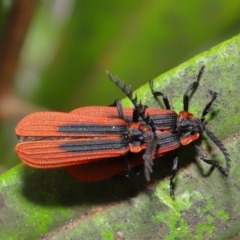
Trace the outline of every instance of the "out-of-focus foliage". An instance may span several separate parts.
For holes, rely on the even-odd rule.
[[[86,105],[108,105],[118,98],[122,98],[122,94],[106,77],[105,70],[109,70],[131,85],[135,89],[152,78],[197,54],[239,33],[240,19],[239,11],[240,3],[236,1],[214,0],[210,1],[202,0],[164,1],[104,1],[44,0],[39,3],[22,49],[19,67],[16,73],[13,89],[13,93],[18,96],[20,100],[33,105],[33,109],[38,110],[42,108],[61,111],[69,111],[75,108]],[[0,134],[0,150],[2,158],[7,162],[2,163],[2,169],[12,166],[18,161],[13,150],[17,140],[14,134],[14,126],[24,116],[20,115],[2,122]],[[3,1],[0,9],[1,13],[0,22],[2,35],[8,10]]]

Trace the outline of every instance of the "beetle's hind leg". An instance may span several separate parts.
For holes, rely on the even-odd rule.
[[[198,146],[194,144],[194,147],[197,154],[201,160],[208,164],[213,166],[214,167],[218,168],[219,171],[226,176],[228,176],[228,171],[225,169],[220,165],[219,164],[216,160],[210,160],[205,158],[201,150]]]
[[[174,190],[174,183],[173,181],[175,177],[177,171],[178,163],[178,159],[177,150],[175,150],[174,153],[174,158],[173,162],[172,173],[170,177],[170,183],[169,188],[170,186],[169,192],[170,190],[170,195],[173,199],[175,197]]]

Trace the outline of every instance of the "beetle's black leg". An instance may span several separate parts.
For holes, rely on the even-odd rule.
[[[152,168],[153,162],[148,155],[143,155],[144,163],[144,174],[147,181],[150,181],[150,173],[154,172],[153,171]]]
[[[126,176],[129,177],[131,176],[131,170],[128,159],[125,155],[124,157],[126,164]]]
[[[157,101],[159,102],[158,97],[159,96],[161,96],[163,100],[165,107],[167,110],[170,110],[170,106],[169,101],[166,95],[165,96],[162,92],[158,91],[155,91],[153,87],[153,81],[152,78],[149,82],[149,86],[151,90],[152,94]]]
[[[209,110],[212,104],[216,99],[217,97],[217,93],[210,90],[209,89],[209,93],[212,97],[212,99],[210,101],[205,107],[202,113],[201,120],[201,122],[204,122],[205,121],[205,117],[209,112]]]
[[[227,176],[228,174],[228,173],[224,168],[220,166],[218,162],[214,160],[205,159],[205,158],[201,150],[198,146],[194,144],[194,147],[196,152],[200,159],[206,163],[215,167],[218,168],[219,171],[223,174]]]
[[[199,83],[200,80],[204,70],[205,66],[202,66],[199,72],[197,77],[197,81],[194,82],[189,85],[185,93],[184,92],[183,101],[183,107],[184,111],[188,111],[189,99],[191,93],[190,92],[194,91],[198,87]]]
[[[123,107],[121,101],[122,100],[116,100],[112,105],[112,106],[116,106],[116,107],[118,111],[119,118],[123,119],[124,121],[124,116]]]
[[[176,174],[178,165],[178,161],[177,150],[173,151],[175,152],[174,156],[175,155],[173,162],[172,173],[170,177],[170,196],[172,197],[176,196],[174,194],[174,183],[173,181]]]
[[[124,117],[124,113],[122,103],[120,100],[116,100],[112,105],[112,106],[116,106],[117,110],[118,110],[118,114],[119,118],[124,119],[122,120],[127,120]],[[139,115],[137,110],[134,107],[133,111],[133,115],[132,120],[134,122],[138,122]]]
[[[158,140],[156,140],[152,135],[152,139],[148,144],[146,148],[145,152],[143,156],[144,164],[144,169],[145,177],[147,181],[150,181],[150,173],[154,172],[153,171],[152,168],[153,164],[153,160],[157,147]]]
[[[228,175],[229,170],[231,166],[230,162],[231,162],[230,156],[227,150],[222,143],[212,132],[207,129],[204,129],[204,130],[207,135],[215,144],[220,150],[224,156],[225,157],[226,165],[225,175]]]

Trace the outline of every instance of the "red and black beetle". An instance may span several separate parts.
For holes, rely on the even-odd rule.
[[[48,168],[65,167],[70,174],[79,179],[87,181],[95,181],[103,179],[138,165],[144,163],[145,178],[149,181],[152,170],[153,160],[171,151],[175,153],[170,181],[170,194],[174,197],[173,184],[173,180],[177,170],[178,161],[177,150],[181,145],[193,144],[197,155],[205,162],[218,168],[223,174],[228,175],[230,164],[229,154],[219,139],[211,132],[206,128],[205,117],[208,113],[211,106],[218,95],[214,92],[210,91],[212,98],[210,102],[205,106],[200,119],[188,112],[189,96],[198,86],[204,67],[202,67],[197,77],[197,81],[190,84],[184,94],[183,101],[184,110],[178,114],[171,110],[168,98],[161,92],[153,90],[153,81],[150,81],[150,87],[154,98],[162,97],[165,105],[166,109],[154,108],[148,108],[137,101],[137,97],[133,98],[132,90],[119,80],[108,73],[109,78],[128,96],[134,106],[133,108],[123,108],[120,101],[116,101],[116,106],[104,107],[105,106],[84,107],[73,110],[69,113],[51,112],[40,112],[31,114],[22,119],[18,124],[15,130],[16,134],[19,138],[19,142],[15,149],[20,159],[28,165],[37,168]],[[202,132],[205,132],[208,136],[217,146],[225,157],[227,167],[225,169],[220,166],[217,161],[206,159],[201,151],[194,141],[198,139]],[[127,154],[132,153],[136,154],[136,158],[133,157],[128,160],[128,164],[119,157]],[[139,157],[139,153],[143,153],[142,157]]]

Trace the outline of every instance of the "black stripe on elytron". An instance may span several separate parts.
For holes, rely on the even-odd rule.
[[[159,142],[157,145],[161,148],[162,147],[167,147],[177,143],[180,145],[180,138],[178,133],[174,133],[168,132],[170,133],[162,134],[157,137]]]
[[[129,146],[129,141],[127,140],[122,139],[112,140],[114,139],[109,140],[105,140],[101,139],[102,140],[97,140],[79,141],[75,141],[59,144],[59,148],[64,151],[67,152],[77,153],[92,152],[104,150],[113,149],[123,149]]]
[[[117,135],[115,134],[121,135],[128,132],[128,126],[122,125],[102,125],[90,124],[86,123],[86,124],[73,123],[71,124],[66,124],[58,127],[58,132],[64,133],[67,134],[79,134],[84,133],[93,134],[100,133],[106,135]]]
[[[153,120],[155,127],[162,127],[160,126],[167,127],[174,127],[176,126],[177,118],[177,114],[175,113],[172,114],[168,113],[169,114],[165,114],[159,115],[161,114],[155,115],[150,115],[150,118]]]
[[[152,119],[154,123],[155,127],[167,127],[174,128],[176,126],[177,118],[177,114],[175,113],[171,114],[167,113],[169,114],[165,114],[159,115],[161,114],[149,115],[151,120]],[[132,121],[132,117],[125,117],[124,115],[124,120],[128,122],[130,122]],[[139,118],[139,123],[143,125],[147,125],[146,124],[143,120]]]

